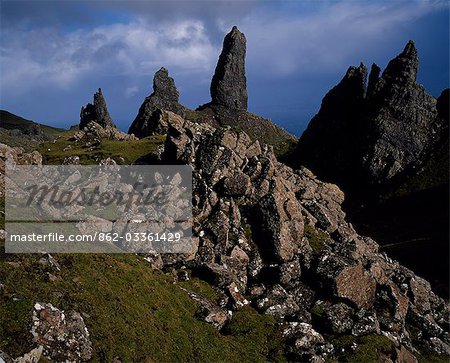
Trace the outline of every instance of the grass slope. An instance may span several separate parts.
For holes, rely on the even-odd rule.
[[[140,256],[130,255],[59,255],[55,256],[62,266],[62,271],[55,274],[58,280],[51,282],[48,277],[48,267],[39,263],[39,255],[16,257],[12,263],[3,260],[0,264],[0,279],[4,285],[0,303],[0,348],[15,357],[32,349],[30,329],[32,307],[35,302],[49,302],[61,309],[81,311],[91,335],[95,352],[94,361],[111,361],[117,356],[123,361],[192,362],[216,362],[267,361],[273,349],[275,323],[271,317],[260,315],[250,308],[235,314],[227,331],[229,335],[222,335],[210,325],[195,319],[196,305],[170,276],[152,270],[149,264]],[[203,293],[213,289],[198,279],[189,287]]]
[[[43,164],[54,165],[58,165],[62,163],[67,156],[80,156],[80,163],[85,165],[96,164],[102,159],[110,157],[120,164],[132,164],[138,159],[146,155],[164,142],[165,136],[158,135],[136,140],[124,141],[120,141],[103,138],[98,148],[92,151],[75,142],[72,138],[77,131],[68,131],[61,135],[53,142],[45,142],[40,145],[38,150],[43,156]]]

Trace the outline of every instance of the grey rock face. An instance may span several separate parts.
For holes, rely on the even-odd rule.
[[[104,97],[100,88],[98,90],[94,95],[94,100],[93,104],[89,103],[85,106],[81,108],[80,117],[80,123],[79,128],[82,130],[89,122],[93,121],[97,123],[103,127],[115,127],[115,126],[109,114]]]
[[[247,95],[245,69],[246,41],[245,35],[239,31],[235,25],[226,36],[223,43],[223,48],[219,58],[211,84],[210,91],[212,99],[212,105],[223,106],[231,110],[247,111]]]
[[[417,50],[411,40],[400,55],[390,61],[376,85],[373,95],[368,99],[370,126],[374,128],[369,130],[370,141],[368,149],[363,156],[363,167],[368,173],[370,179],[379,182],[385,180],[389,180],[403,172],[420,167],[421,163],[433,150],[437,137],[442,131],[442,124],[437,116],[436,101],[431,95],[427,94],[422,86],[416,83],[418,61]]]
[[[342,303],[338,303],[329,307],[325,309],[325,316],[330,329],[333,333],[342,334],[352,329],[354,323],[352,315],[354,311],[347,305]]]
[[[339,184],[347,190],[357,186],[361,188],[372,185],[386,185],[419,168],[423,162],[434,150],[438,141],[447,133],[442,118],[438,117],[436,99],[425,92],[424,87],[416,82],[418,67],[418,52],[411,40],[399,55],[390,61],[380,78],[380,69],[375,63],[372,67],[366,89],[367,72],[362,64],[359,68],[350,67],[342,81],[324,97],[320,111],[312,120],[300,140],[297,153],[302,163],[317,173],[321,177]]]
[[[179,103],[179,93],[175,85],[173,78],[169,77],[167,69],[162,68],[155,73],[153,81],[153,93],[145,99],[139,110],[138,114],[129,129],[129,133],[132,133],[139,137],[145,137],[154,134],[167,132],[167,126],[161,124],[162,110],[169,111],[182,116],[184,115],[186,108]]]

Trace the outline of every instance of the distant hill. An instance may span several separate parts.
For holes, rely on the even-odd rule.
[[[25,133],[34,127],[38,127],[45,133],[51,135],[56,135],[67,130],[61,128],[57,128],[41,124],[21,117],[5,110],[0,110],[0,127],[4,129],[11,130],[16,129],[21,131]]]
[[[35,150],[42,142],[51,140],[67,130],[44,125],[30,120],[28,120],[5,110],[0,110],[0,137],[1,143],[3,143],[13,147],[22,147],[27,151]]]

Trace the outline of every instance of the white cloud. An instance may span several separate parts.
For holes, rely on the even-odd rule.
[[[124,93],[126,98],[130,98],[137,94],[139,91],[139,87],[135,86],[131,86],[126,88]]]
[[[36,84],[57,86],[65,90],[81,79],[92,75],[101,76],[129,75],[135,77],[139,75],[148,75],[157,68],[163,66],[168,67],[170,71],[197,72],[211,69],[216,58],[217,48],[213,46],[202,23],[197,20],[183,20],[169,25],[161,23],[152,26],[142,21],[137,21],[126,24],[116,24],[101,26],[89,31],[79,30],[64,35],[49,37],[48,29],[41,29],[25,31],[6,31],[3,35],[3,45],[0,51],[1,56],[0,60],[2,69],[1,88],[11,90],[23,90]],[[30,38],[35,41],[30,44]]]
[[[34,85],[59,87],[66,90],[82,80],[94,76],[148,76],[161,66],[167,67],[171,73],[197,73],[199,83],[211,75],[221,46],[211,40],[209,31],[202,20],[178,18],[174,20],[161,19],[158,23],[140,19],[125,24],[121,23],[99,26],[90,30],[77,30],[63,34],[55,29],[41,28],[20,31],[12,28],[3,30],[0,57],[2,75],[0,86],[12,93],[25,91]],[[248,41],[248,69],[262,77],[285,77],[300,73],[333,72],[346,66],[357,50],[362,55],[375,48],[382,48],[388,37],[394,37],[400,27],[438,8],[449,5],[445,2],[414,1],[410,2],[352,2],[331,2],[326,6],[320,6],[306,14],[274,14],[265,7],[256,8],[241,19],[239,26],[246,33]],[[229,30],[231,23],[218,17],[216,23],[224,32]]]

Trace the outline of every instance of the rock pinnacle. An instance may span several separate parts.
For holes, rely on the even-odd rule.
[[[245,69],[246,41],[245,35],[239,31],[235,25],[230,32],[224,37],[223,48],[219,58],[211,84],[210,91],[212,99],[212,105],[223,106],[231,110],[243,111],[247,111],[247,95]]]
[[[106,104],[105,100],[102,93],[101,88],[97,90],[99,91],[94,94],[94,100],[93,104],[89,103],[85,106],[81,108],[80,117],[80,129],[83,129],[89,122],[93,121],[97,123],[103,127],[109,127],[107,126],[115,127],[115,126],[109,114]]]

